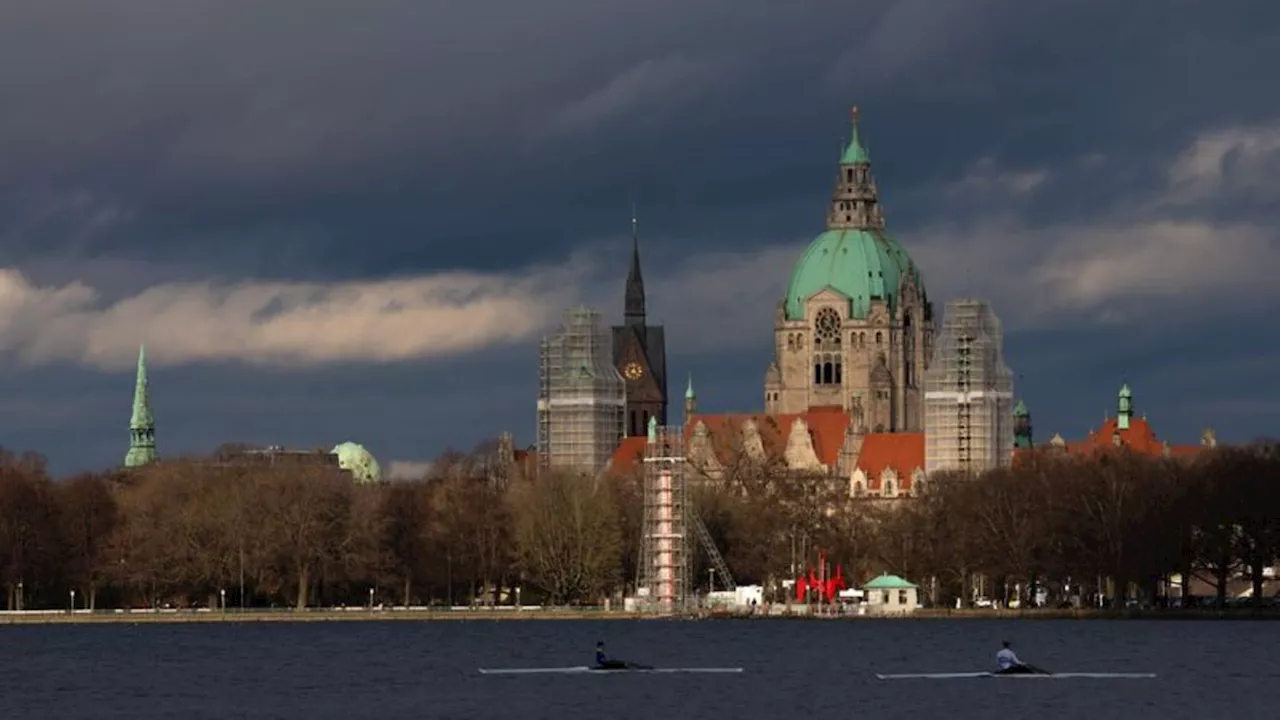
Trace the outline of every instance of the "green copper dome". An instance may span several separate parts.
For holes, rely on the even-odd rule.
[[[381,481],[381,471],[378,463],[371,453],[361,445],[353,442],[344,442],[334,447],[331,452],[338,456],[339,466],[343,469],[351,472],[356,482],[362,484],[373,484]]]
[[[882,300],[892,308],[897,307],[900,284],[906,274],[911,273],[922,294],[924,289],[918,272],[904,248],[885,233],[884,216],[871,170],[869,157],[858,127],[858,109],[853,107],[850,139],[841,156],[837,182],[828,206],[826,229],[805,250],[793,269],[784,302],[786,319],[794,321],[805,318],[805,302],[813,295],[828,288],[849,298],[849,318],[866,319],[873,301]]]
[[[828,287],[850,298],[850,317],[863,319],[868,316],[872,299],[883,299],[892,307],[896,306],[900,280],[911,271],[918,284],[920,279],[907,252],[895,241],[881,231],[869,229],[832,229],[820,234],[801,255],[792,272],[785,300],[785,312],[788,320],[804,319],[805,303],[810,296]]]

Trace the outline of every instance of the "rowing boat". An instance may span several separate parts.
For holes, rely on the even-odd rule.
[[[681,673],[712,673],[716,674],[733,673],[742,673],[744,668],[598,668],[587,666],[567,667],[521,668],[480,668],[478,673],[488,675],[567,674],[603,674],[626,673],[662,674]]]
[[[918,679],[950,679],[995,678],[1046,679],[1144,679],[1157,677],[1154,673],[1035,673],[1007,674],[991,672],[972,672],[968,673],[933,673],[911,674],[876,674],[877,678],[883,680]]]

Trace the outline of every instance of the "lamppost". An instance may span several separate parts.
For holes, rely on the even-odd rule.
[[[226,591],[224,588],[220,590],[220,596],[221,610],[224,615],[226,611]]]
[[[371,612],[373,610],[374,598],[374,592],[375,594],[374,588],[370,587],[368,592],[369,594],[369,608]]]
[[[73,588],[69,593],[70,597],[70,612],[74,614],[75,608],[75,598],[76,592]]]
[[[518,611],[521,607],[521,587],[518,585],[515,589],[515,603]]]
[[[17,587],[18,592],[17,601],[17,610],[21,611],[25,609],[24,604],[24,593],[23,589],[24,585],[22,580],[19,580]]]

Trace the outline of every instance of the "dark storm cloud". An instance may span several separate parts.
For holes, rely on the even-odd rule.
[[[753,409],[776,301],[796,252],[818,229],[850,103],[859,103],[890,225],[922,265],[937,304],[963,290],[993,298],[1011,330],[1011,359],[1042,422],[1067,434],[1111,401],[1111,376],[1131,372],[1150,408],[1182,418],[1171,433],[1184,440],[1192,425],[1253,418],[1275,398],[1243,397],[1209,376],[1250,384],[1259,368],[1173,381],[1156,372],[1179,355],[1178,333],[1196,333],[1198,349],[1231,345],[1230,326],[1253,333],[1275,321],[1247,310],[1268,297],[1276,269],[1274,182],[1280,101],[1268,88],[1280,43],[1280,6],[1265,1],[943,0],[466,1],[388,0],[43,0],[0,9],[0,209],[0,348],[7,358],[124,369],[144,339],[157,364],[156,394],[168,449],[207,449],[225,438],[307,445],[350,438],[368,443],[382,459],[420,459],[508,427],[529,438],[533,342],[569,299],[587,299],[616,312],[631,200],[638,199],[653,313],[671,325],[674,372],[695,371],[709,408]],[[7,375],[9,442],[54,452],[63,468],[115,462],[132,383],[125,374],[91,377],[56,368]],[[458,355],[423,368],[321,369],[321,365]],[[1163,328],[1146,346],[1118,361],[1113,348],[1136,327]],[[207,366],[238,355],[260,364],[246,371]],[[1216,312],[1240,324],[1194,325]],[[273,363],[311,366],[299,373],[263,369]]]
[[[1224,104],[1222,77],[1263,81],[1264,15],[1277,13],[1266,3],[1216,3],[1217,13],[1192,12],[1204,2],[843,2],[812,0],[782,4],[760,0],[677,2],[479,0],[475,2],[280,0],[271,3],[182,0],[46,0],[9,9],[0,28],[0,90],[9,101],[0,121],[0,183],[6,190],[4,225],[22,227],[48,206],[78,201],[77,228],[5,233],[24,255],[62,252],[192,254],[230,263],[253,262],[251,248],[279,259],[330,254],[346,261],[351,244],[430,247],[451,264],[467,264],[448,239],[471,231],[490,242],[528,223],[542,231],[543,254],[579,241],[641,186],[671,183],[675,193],[731,178],[738,191],[734,204],[778,200],[780,155],[816,157],[839,141],[829,117],[855,99],[874,109],[873,147],[894,147],[895,186],[921,184],[986,152],[1005,164],[1116,145],[1125,130],[1151,127],[1150,141],[1166,144],[1227,113],[1274,111],[1264,92]],[[586,208],[578,236],[558,235],[550,225],[580,192],[588,196],[603,177],[612,197]]]

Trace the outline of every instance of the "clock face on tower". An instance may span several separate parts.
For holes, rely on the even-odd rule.
[[[630,362],[623,367],[623,375],[630,380],[637,380],[644,376],[643,368],[637,362]]]

